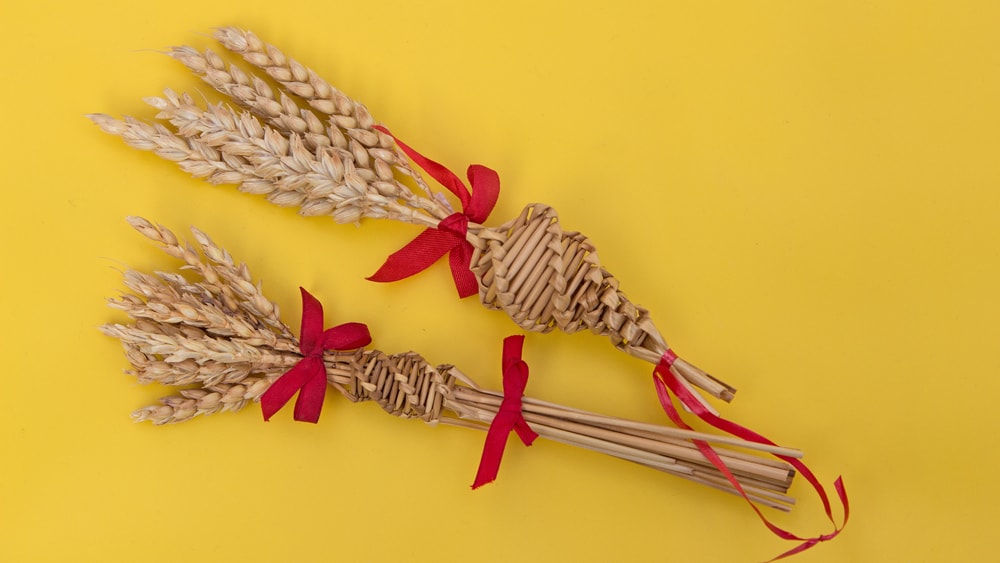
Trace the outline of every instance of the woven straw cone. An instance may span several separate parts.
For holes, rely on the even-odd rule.
[[[569,333],[587,329],[610,339],[617,349],[655,365],[669,347],[645,309],[632,303],[620,289],[618,280],[601,266],[595,247],[585,235],[562,230],[555,210],[543,204],[530,204],[515,219],[495,228],[470,225],[469,238],[475,248],[470,267],[479,281],[481,302],[489,308],[504,311],[524,330],[546,333],[556,329]],[[721,399],[731,400],[736,390],[681,359],[673,365],[684,379]]]

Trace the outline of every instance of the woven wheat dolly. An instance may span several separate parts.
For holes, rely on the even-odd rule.
[[[758,517],[775,536],[799,544],[777,558],[789,556],[837,537],[849,518],[848,496],[839,475],[833,484],[844,513],[838,524],[827,491],[796,452],[784,450],[758,433],[722,418],[695,387],[728,402],[736,390],[673,354],[646,310],[632,303],[620,290],[618,280],[601,267],[593,244],[580,233],[563,231],[554,210],[542,204],[528,205],[515,219],[497,227],[484,226],[499,193],[499,177],[485,166],[471,165],[468,172],[471,191],[453,173],[415,151],[378,124],[363,105],[349,98],[310,70],[250,33],[232,27],[219,29],[214,35],[225,50],[249,63],[250,71],[226,63],[219,54],[187,47],[174,47],[169,54],[229,99],[224,103],[198,105],[192,96],[169,90],[146,101],[159,111],[154,122],[96,114],[89,116],[106,132],[120,136],[127,144],[175,162],[181,169],[215,184],[237,184],[242,191],[263,195],[277,205],[298,207],[302,215],[330,215],[340,223],[357,223],[364,218],[389,219],[425,227],[413,241],[391,256],[371,279],[390,282],[414,274],[447,254],[460,297],[477,294],[486,307],[505,311],[521,328],[536,332],[589,330],[608,337],[616,348],[654,365],[653,377],[657,395],[669,419],[682,430],[689,428],[673,405],[673,396],[702,421],[724,432],[759,444],[753,448],[777,455],[781,461],[765,463],[727,451],[717,453],[707,443],[709,435],[680,434],[685,453],[666,461],[619,449],[665,431],[529,400],[524,402],[525,417],[541,434],[666,470],[687,464],[681,475],[733,492],[748,483],[747,500],[787,510],[787,481],[795,470],[817,493],[834,531],[804,538],[775,526],[753,505]],[[351,399],[384,401],[387,392],[400,405],[421,404],[434,394],[415,396],[402,387],[382,388],[384,381],[417,377],[442,393],[440,418],[436,410],[396,413],[456,424],[492,419],[507,398],[478,389],[451,367],[432,368],[422,360],[386,355],[396,368],[364,353],[341,365],[327,355],[326,379]],[[180,420],[177,410],[187,416],[217,408],[220,396],[237,405],[258,395],[290,360],[286,355],[282,363],[262,365],[264,380],[223,393],[212,387],[186,391],[143,415],[161,421]],[[140,368],[137,362],[163,366],[157,347],[144,352],[123,328],[120,333],[141,378],[161,368]],[[166,339],[172,329],[153,327],[146,318],[136,321],[136,338]],[[462,208],[457,213],[441,191],[432,190],[414,164],[459,198]],[[736,469],[737,460],[780,472],[772,482],[751,471]],[[360,379],[352,369],[361,364],[385,375],[385,380]],[[748,446],[745,441],[711,441]],[[320,359],[309,355],[313,367]]]
[[[132,414],[137,421],[149,420],[157,424],[183,422],[200,415],[239,410],[264,395],[271,385],[301,360],[299,340],[280,318],[277,305],[263,295],[260,283],[254,283],[246,265],[236,263],[229,253],[196,228],[192,230],[197,245],[183,245],[171,231],[140,218],[129,218],[132,226],[197,275],[195,282],[176,272],[144,273],[129,269],[123,276],[130,293],[108,303],[132,317],[131,324],[108,324],[101,330],[120,340],[138,381],[181,387],[179,393]],[[452,365],[433,366],[414,352],[390,355],[376,350],[325,351],[323,358],[327,383],[351,401],[374,401],[387,412],[400,417],[486,430],[500,408],[504,393],[483,389]],[[541,437],[618,457],[735,494],[729,481],[706,460],[690,440],[696,439],[783,455],[801,456],[797,451],[730,438],[604,416],[525,397],[521,406],[526,420]],[[794,474],[787,463],[719,446],[717,450],[753,500],[784,511],[795,501],[786,495]]]
[[[229,27],[217,30],[215,37],[225,49],[238,55],[277,84],[275,89],[262,77],[225,62],[218,53],[175,46],[169,54],[230,99],[234,106],[220,103],[199,107],[190,95],[166,91],[163,97],[147,98],[162,121],[149,123],[128,116],[120,120],[100,113],[89,116],[105,131],[122,137],[127,144],[176,162],[183,170],[215,184],[238,184],[242,191],[265,195],[274,204],[299,207],[302,215],[331,215],[340,223],[355,223],[364,218],[386,218],[435,229],[456,212],[442,194],[431,189],[392,137],[376,123],[364,105],[344,95],[312,71],[247,31]],[[536,332],[589,330],[608,337],[617,349],[656,365],[669,347],[646,310],[632,303],[619,288],[619,281],[601,266],[593,244],[582,234],[562,230],[555,211],[543,204],[528,205],[518,217],[498,227],[487,227],[474,220],[468,223],[465,239],[473,248],[469,267],[476,277],[480,300],[491,309],[503,310],[523,329]],[[736,390],[680,358],[671,365],[683,385],[698,387],[717,398],[730,402]],[[706,409],[716,412],[698,393],[693,393]],[[412,189],[396,175],[407,178],[418,188]]]

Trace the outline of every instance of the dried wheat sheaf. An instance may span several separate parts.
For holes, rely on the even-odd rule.
[[[434,229],[456,212],[446,197],[430,187],[398,144],[362,105],[325,81],[318,74],[247,31],[228,26],[216,31],[215,37],[225,50],[240,56],[251,68],[228,65],[218,53],[185,46],[172,48],[169,54],[229,99],[229,103],[199,105],[191,95],[167,90],[163,95],[145,100],[159,112],[152,123],[131,117],[118,119],[100,113],[88,116],[106,132],[120,136],[130,146],[149,151],[174,162],[186,172],[215,184],[237,184],[243,192],[263,195],[279,206],[296,206],[304,216],[329,215],[341,223],[355,223],[365,218],[391,219]],[[477,280],[479,297],[486,307],[504,311],[523,329],[536,332],[589,330],[609,338],[616,348],[656,365],[670,348],[648,312],[628,299],[614,276],[601,266],[594,244],[583,234],[563,230],[554,208],[531,203],[513,220],[492,228],[471,220],[463,233],[472,250],[468,265]],[[671,367],[705,409],[713,409],[692,387],[698,387],[715,397],[730,401],[736,390],[682,359],[676,359]]]
[[[298,339],[280,317],[278,307],[262,293],[261,284],[253,282],[248,269],[201,231],[192,228],[195,244],[183,244],[170,230],[134,216],[129,223],[195,275],[185,276],[178,272],[148,273],[126,270],[123,281],[130,292],[109,301],[110,306],[125,312],[132,319],[129,324],[108,324],[101,328],[105,334],[120,339],[131,367],[127,372],[143,383],[158,383],[179,388],[178,393],[133,413],[133,419],[158,424],[184,422],[200,415],[239,410],[262,397],[275,381],[303,359]],[[737,439],[601,415],[525,397],[521,408],[525,419],[541,437],[628,460],[731,493],[737,492],[729,481],[701,452],[692,440],[715,441],[721,459],[756,503],[787,511],[794,501],[786,493],[795,473],[787,463],[725,446],[795,457],[802,455],[796,450],[753,443]],[[406,418],[486,430],[500,409],[505,394],[482,388],[451,364],[433,366],[415,352],[393,354],[364,349],[324,352],[323,359],[327,383],[351,401],[374,401],[390,414]]]

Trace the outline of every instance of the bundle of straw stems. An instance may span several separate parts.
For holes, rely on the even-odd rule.
[[[141,382],[183,387],[178,393],[133,413],[133,419],[161,424],[183,422],[200,415],[239,410],[260,398],[274,381],[302,359],[297,338],[279,316],[278,306],[263,295],[260,283],[254,283],[245,264],[237,264],[229,253],[196,228],[191,230],[197,245],[181,243],[170,230],[141,218],[129,218],[131,225],[197,274],[195,282],[178,273],[126,271],[123,279],[130,292],[109,301],[111,307],[124,311],[133,321],[129,324],[107,324],[102,332],[121,341],[133,375]],[[757,455],[752,451],[799,457],[797,450],[747,442],[737,439],[605,416],[525,397],[522,410],[528,424],[542,437],[628,460],[731,493],[734,487],[700,452],[691,440],[704,440],[723,445],[715,449],[755,502],[781,510],[789,510],[794,500],[786,494],[795,473],[786,463]],[[324,359],[328,384],[352,401],[373,401],[395,416],[485,430],[496,415],[504,395],[482,388],[452,365],[433,366],[414,352],[390,355],[376,350],[359,349],[351,351],[326,351]]]
[[[376,128],[376,121],[362,103],[353,100],[311,70],[248,31],[226,26],[216,31],[214,36],[226,51],[239,56],[251,67],[247,71],[212,51],[183,46],[171,49],[168,53],[232,102],[199,106],[190,95],[166,90],[163,96],[145,100],[159,111],[154,122],[96,114],[88,116],[106,132],[120,136],[126,143],[177,163],[186,172],[215,184],[238,184],[242,191],[262,195],[279,206],[297,206],[302,216],[330,215],[340,223],[355,223],[364,218],[390,219],[433,228],[455,211],[441,192],[431,189],[390,136]],[[619,281],[601,266],[593,243],[580,233],[562,231],[556,212],[546,205],[532,204],[513,220],[494,228],[470,222],[466,239],[475,247],[471,267],[479,282],[479,297],[486,307],[504,311],[523,329],[536,332],[589,330],[609,338],[616,348],[655,365],[669,347],[647,311],[631,302],[619,288]],[[685,385],[698,387],[717,398],[730,402],[736,389],[680,358],[672,365]]]

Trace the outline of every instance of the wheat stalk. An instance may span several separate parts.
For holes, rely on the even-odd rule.
[[[365,106],[336,89],[314,72],[248,31],[226,26],[214,34],[224,49],[242,57],[252,70],[226,64],[219,54],[183,46],[173,48],[169,54],[233,102],[199,106],[190,95],[166,90],[161,97],[147,98],[162,122],[148,123],[129,117],[118,119],[100,113],[89,116],[102,130],[121,137],[129,146],[151,151],[178,164],[183,170],[214,183],[235,183],[245,192],[263,195],[277,205],[298,207],[302,215],[330,215],[340,223],[355,223],[364,218],[389,219],[432,228],[454,212],[444,195],[429,188],[390,136],[381,131]],[[479,282],[481,301],[491,309],[503,310],[523,329],[536,332],[589,330],[608,337],[618,349],[656,365],[669,347],[647,311],[631,302],[619,288],[619,280],[601,267],[594,244],[582,234],[562,231],[554,209],[533,203],[513,220],[494,228],[471,222],[466,237],[475,249],[471,267]],[[682,359],[673,364],[684,385],[698,387],[723,400],[731,400],[736,390]],[[420,190],[413,191],[396,173],[415,182]]]
[[[164,272],[152,274],[129,270],[123,275],[130,293],[110,301],[111,306],[126,313],[133,322],[104,325],[102,332],[121,341],[131,368],[128,372],[142,382],[187,387],[133,413],[133,419],[161,424],[183,422],[202,415],[239,410],[259,399],[275,380],[301,360],[296,336],[277,316],[277,306],[263,295],[260,284],[252,283],[247,266],[235,263],[230,254],[197,229],[191,229],[198,246],[182,244],[170,230],[140,218],[129,218],[130,224],[201,278],[194,282],[177,273]],[[389,354],[376,350],[360,350],[326,352],[324,359],[328,383],[351,401],[373,401],[394,416],[485,430],[499,410],[503,395],[483,388],[452,365],[433,366],[416,353]],[[729,446],[799,457],[796,450],[746,442],[739,439],[614,418],[528,398],[522,403],[525,418],[542,437],[618,457],[729,492],[735,492],[723,475],[704,457],[691,440],[705,440]],[[725,447],[716,448],[729,469],[740,479],[752,499],[769,506],[788,511],[793,501],[786,493],[794,473],[787,464]]]

